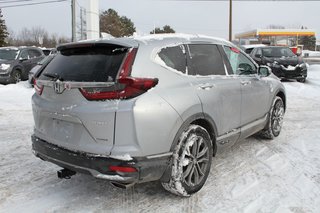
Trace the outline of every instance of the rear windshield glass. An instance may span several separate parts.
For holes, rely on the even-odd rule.
[[[92,82],[113,82],[116,78],[121,65],[128,49],[121,46],[113,45],[109,45],[107,46],[94,46],[77,48],[65,49],[60,51],[46,67],[40,75],[39,79],[44,80],[54,80],[58,79],[62,81]]]

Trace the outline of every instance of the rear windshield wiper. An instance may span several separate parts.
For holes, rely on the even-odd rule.
[[[43,73],[43,75],[50,78],[54,81],[58,80],[63,81],[63,77],[62,79],[58,74],[54,73],[53,74],[51,73]]]

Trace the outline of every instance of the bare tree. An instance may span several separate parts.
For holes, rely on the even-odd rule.
[[[45,47],[50,48],[56,47],[58,44],[71,42],[70,41],[70,39],[65,37],[60,37],[56,34],[52,34],[50,35],[44,28],[40,27],[34,27],[30,29],[26,28],[24,28],[17,34],[16,35],[13,31],[11,32],[10,30],[10,35],[8,39],[8,44],[14,46],[41,46]]]

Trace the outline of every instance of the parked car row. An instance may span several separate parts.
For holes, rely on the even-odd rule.
[[[35,47],[29,47],[23,46],[25,47],[4,47],[0,48],[0,83],[3,84],[15,83],[24,80],[29,80],[30,83],[32,83],[33,75],[41,66],[41,65],[47,61],[46,57],[48,56],[51,60],[51,55],[55,54],[56,50],[55,48],[49,49],[42,49]]]
[[[200,190],[206,182],[215,154],[231,147],[235,143],[257,133],[264,138],[272,139],[280,134],[286,106],[286,95],[284,87],[278,78],[272,74],[269,67],[255,63],[249,56],[228,41],[204,36],[182,35],[156,35],[134,38],[117,38],[87,41],[62,45],[58,47],[58,53],[36,75],[35,87],[36,92],[31,99],[35,124],[32,145],[34,154],[41,159],[58,165],[64,169],[58,171],[59,178],[69,178],[77,172],[88,174],[109,181],[115,186],[126,188],[138,183],[159,180],[165,189],[172,193],[182,196],[189,196]]]

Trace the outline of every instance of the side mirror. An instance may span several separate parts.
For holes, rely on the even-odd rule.
[[[267,66],[260,66],[258,70],[258,74],[263,77],[267,77],[267,76],[271,75],[271,68]]]
[[[301,53],[296,53],[296,54],[298,57],[301,56]]]
[[[20,57],[19,60],[21,62],[29,59]]]

